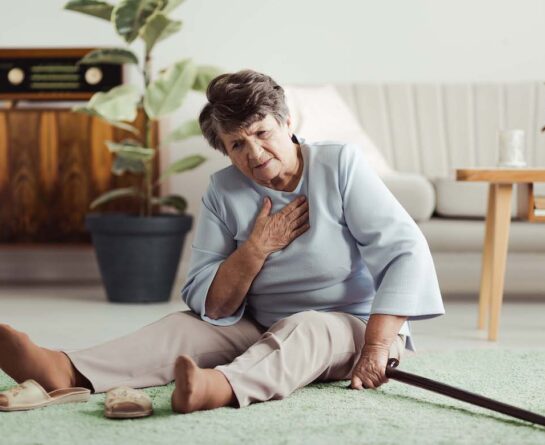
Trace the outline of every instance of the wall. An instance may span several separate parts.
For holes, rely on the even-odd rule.
[[[164,43],[158,54],[158,64],[180,57],[190,56],[201,62],[218,64],[228,70],[250,67],[267,72],[282,82],[298,83],[347,82],[359,80],[394,81],[534,80],[542,77],[545,72],[545,53],[542,48],[545,37],[545,2],[538,0],[340,0],[334,2],[318,0],[187,0],[174,14],[185,22],[183,29],[177,36]],[[63,10],[64,0],[18,0],[0,13],[0,46],[116,45],[119,41],[106,22]]]

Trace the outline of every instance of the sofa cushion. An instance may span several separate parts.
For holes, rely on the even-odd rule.
[[[392,193],[414,220],[418,222],[428,220],[432,214],[435,208],[435,193],[434,188],[430,181],[420,174],[396,172],[382,176],[382,180]]]
[[[284,87],[287,103],[292,120],[292,128],[295,134],[311,141],[319,141],[326,140],[350,142],[358,144],[363,150],[368,161],[373,169],[381,176],[394,172],[380,151],[362,128],[354,115],[333,85],[301,86],[288,85]]]
[[[459,219],[435,217],[418,224],[427,240],[432,252],[455,252],[459,253],[470,252],[482,252],[484,244],[485,221],[481,220]],[[520,252],[539,254],[545,253],[545,224],[533,223],[526,221],[513,221],[510,225],[510,230],[508,244],[508,253]]]
[[[448,217],[464,217],[483,218],[486,216],[489,184],[484,182],[469,182],[459,181],[449,178],[437,178],[433,180],[435,188],[437,204],[436,209],[437,215]],[[514,218],[517,212],[516,199],[516,193],[513,191],[511,214]]]

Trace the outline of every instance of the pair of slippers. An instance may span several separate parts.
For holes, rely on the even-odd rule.
[[[89,389],[79,387],[58,389],[49,393],[40,385],[36,381],[31,379],[24,382],[6,391],[0,392],[0,412],[19,411],[29,410],[48,406],[69,403],[88,402],[91,393]],[[148,395],[141,391],[125,386],[110,389],[106,395],[104,410],[105,417],[121,419],[145,417],[153,413],[152,402]]]

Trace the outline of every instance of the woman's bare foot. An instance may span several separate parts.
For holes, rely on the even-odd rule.
[[[172,395],[171,401],[173,411],[186,414],[194,411],[214,409],[225,406],[231,406],[236,404],[236,398],[230,384],[222,372],[214,369],[200,369],[189,356],[183,355],[176,360],[174,373],[175,375],[175,389]]]
[[[18,383],[22,382],[28,379],[34,379],[49,392],[55,389],[73,386],[76,384],[76,372],[69,359],[64,353],[39,347],[31,341],[27,334],[20,332],[5,324],[0,324],[0,368]]]

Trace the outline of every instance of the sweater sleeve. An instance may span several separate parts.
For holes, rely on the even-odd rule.
[[[201,319],[215,325],[224,326],[235,324],[242,318],[246,304],[246,298],[233,315],[217,319],[212,319],[205,314],[205,303],[209,289],[220,265],[236,248],[236,242],[220,214],[218,202],[214,189],[212,180],[202,200],[200,214],[192,247],[190,264],[187,279],[182,290],[182,298],[192,311],[200,315]]]
[[[364,262],[373,277],[376,291],[371,309],[371,313],[407,316],[409,320],[432,318],[445,313],[434,264],[426,239],[415,222],[396,199],[367,162],[360,148],[356,145],[348,144],[341,149],[339,163],[339,185],[343,199],[343,209],[346,224],[356,242]]]

